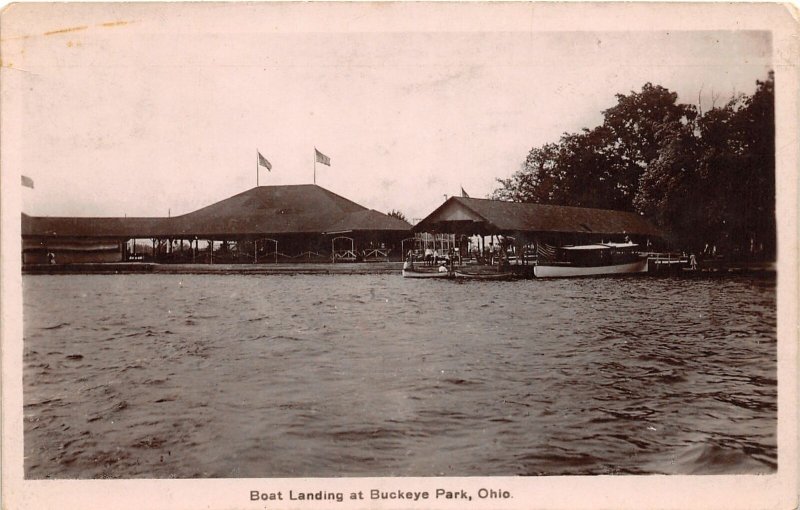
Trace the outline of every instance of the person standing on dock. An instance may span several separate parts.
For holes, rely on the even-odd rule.
[[[413,270],[414,266],[413,265],[413,250],[409,250],[407,254],[406,259],[404,262],[403,267],[404,270]]]
[[[690,264],[690,269],[694,271],[698,270],[697,269],[697,261],[696,257],[694,253],[691,253],[689,258]]]

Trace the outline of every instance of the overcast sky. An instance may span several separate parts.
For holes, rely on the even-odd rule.
[[[484,197],[495,187],[495,180],[516,172],[532,147],[558,140],[561,134],[600,124],[602,110],[615,105],[615,94],[638,90],[648,81],[678,92],[680,101],[697,104],[700,90],[704,109],[710,108],[713,93],[719,106],[737,92],[752,93],[771,68],[771,40],[768,31],[647,31],[622,16],[615,31],[608,20],[595,30],[552,31],[569,16],[526,5],[498,6],[439,7],[422,18],[419,5],[134,5],[37,5],[20,7],[3,18],[3,75],[14,87],[3,120],[16,113],[13,139],[2,150],[14,150],[17,171],[34,179],[35,190],[23,189],[22,211],[36,215],[154,216],[186,213],[255,186],[256,149],[272,162],[272,172],[261,169],[261,185],[312,183],[314,146],[331,158],[331,168],[317,164],[317,184],[380,212],[398,208],[411,219],[424,217],[450,195],[458,194],[462,186],[472,197]]]

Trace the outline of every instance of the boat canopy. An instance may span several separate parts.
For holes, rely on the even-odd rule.
[[[604,243],[600,244],[595,244],[572,246],[566,246],[562,249],[569,250],[600,250],[616,248],[629,248],[638,247],[638,244],[632,243]]]

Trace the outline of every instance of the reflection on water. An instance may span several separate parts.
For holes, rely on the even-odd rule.
[[[737,277],[706,279],[630,278],[500,282],[407,281],[397,276],[86,275],[24,277],[24,433],[27,478],[430,476],[651,473],[767,473],[776,471],[776,303],[774,277]]]

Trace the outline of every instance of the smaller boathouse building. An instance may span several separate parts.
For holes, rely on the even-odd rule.
[[[477,235],[480,246],[472,249],[482,253],[486,251],[485,239],[488,235],[493,248],[496,244],[504,245],[521,254],[530,249],[535,252],[571,244],[581,244],[630,241],[645,247],[663,244],[664,234],[643,217],[632,212],[530,203],[523,203],[463,197],[451,197],[412,228],[414,232],[443,233],[454,234],[461,239],[460,249],[466,252],[466,239]]]

